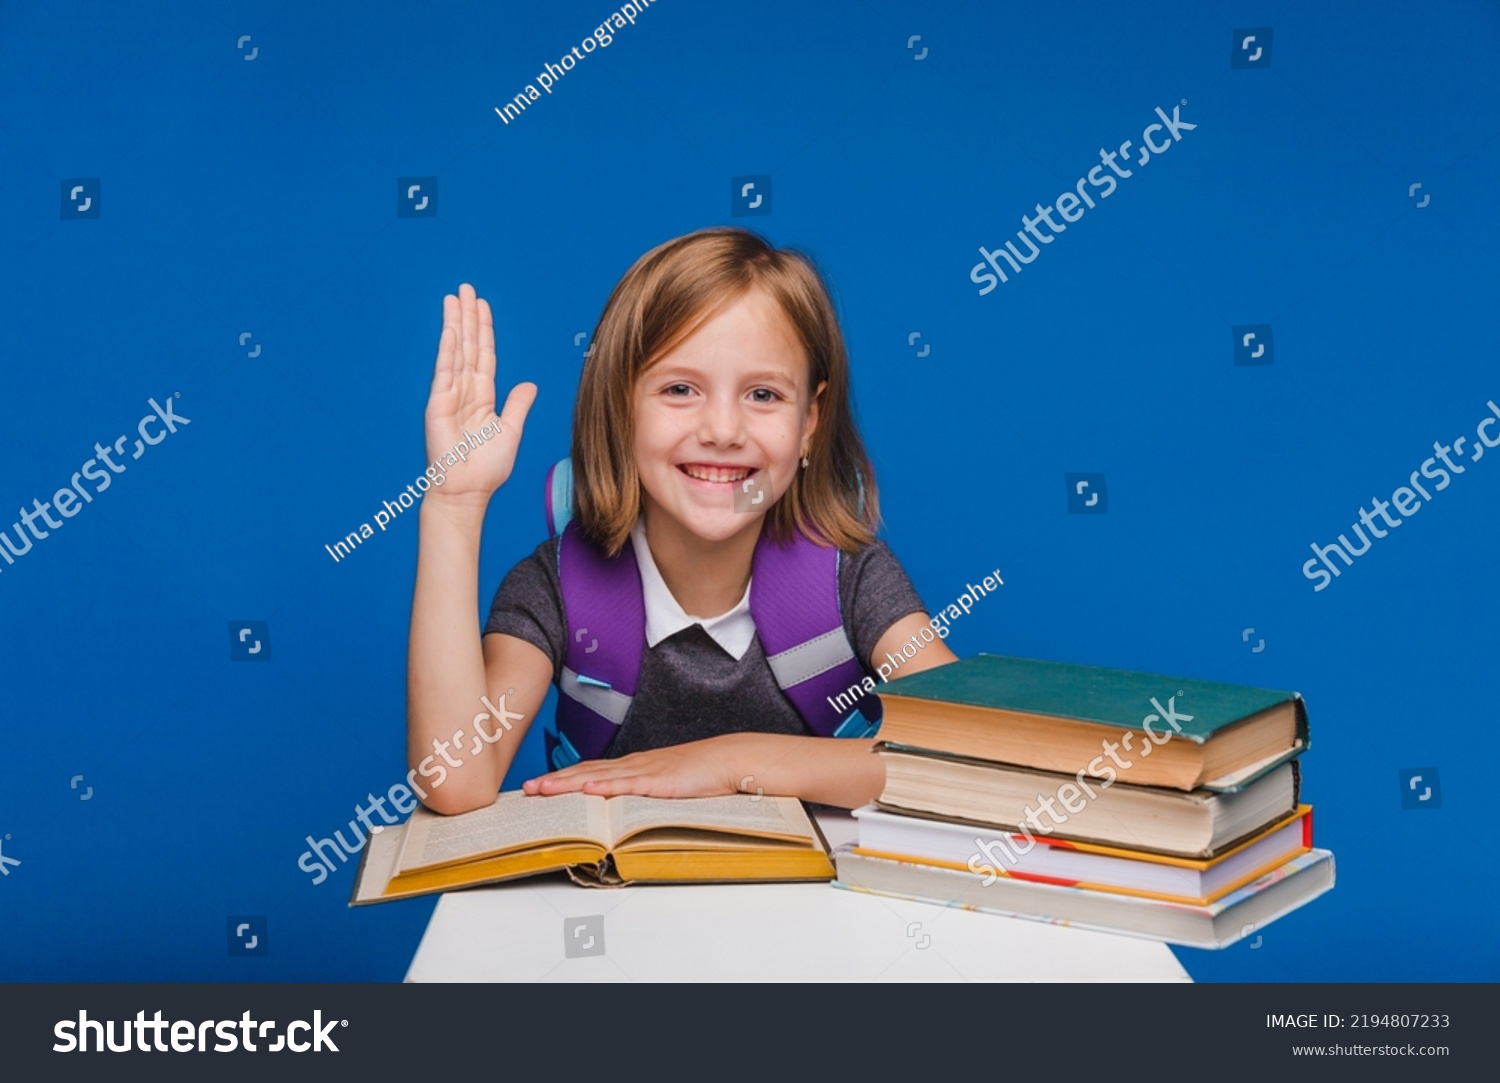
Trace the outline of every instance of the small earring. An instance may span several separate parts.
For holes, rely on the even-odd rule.
[[[808,448],[803,448],[801,463],[803,469],[806,469],[810,465],[810,461],[808,457]]]

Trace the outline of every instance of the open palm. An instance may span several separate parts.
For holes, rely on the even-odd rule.
[[[443,304],[444,319],[425,419],[426,445],[430,462],[440,462],[468,434],[482,438],[481,427],[496,421],[496,356],[492,313],[489,304],[464,282],[456,295],[444,295]],[[430,490],[429,497],[486,501],[511,475],[524,423],[537,391],[536,385],[525,381],[511,389],[500,417],[500,433],[465,452],[467,458],[447,467],[443,484]]]

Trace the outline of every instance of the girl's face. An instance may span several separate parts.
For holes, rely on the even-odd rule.
[[[701,539],[720,542],[760,523],[766,511],[787,491],[799,469],[802,447],[810,445],[817,421],[817,390],[809,387],[809,363],[786,316],[771,297],[753,288],[640,374],[634,395],[636,457],[648,522],[663,514]]]

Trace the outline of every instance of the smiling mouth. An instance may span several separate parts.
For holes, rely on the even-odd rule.
[[[745,467],[715,466],[707,464],[679,464],[677,468],[686,475],[697,480],[713,483],[733,484],[741,481],[757,473],[757,469]]]

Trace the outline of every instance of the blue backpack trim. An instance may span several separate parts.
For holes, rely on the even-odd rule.
[[[573,475],[570,459],[563,459],[549,469],[546,481],[545,496],[545,509],[549,536],[559,535],[572,516],[573,504]]]

